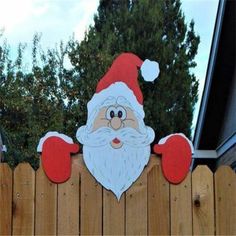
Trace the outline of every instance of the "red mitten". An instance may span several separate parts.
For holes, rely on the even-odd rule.
[[[70,178],[71,174],[71,158],[70,154],[73,153],[77,153],[79,150],[79,145],[73,143],[72,139],[71,139],[67,136],[59,134],[55,132],[49,132],[45,137],[41,139],[37,150],[42,152],[42,165],[45,172],[48,178],[53,182],[57,183],[61,183],[66,181]]]
[[[162,156],[162,170],[165,177],[170,183],[177,184],[183,181],[188,173],[190,168],[192,156],[192,152],[193,150],[191,142],[182,134],[174,134],[166,137],[160,140],[158,144],[154,145],[154,152],[157,154],[161,154]]]

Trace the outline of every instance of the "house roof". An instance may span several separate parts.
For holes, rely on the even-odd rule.
[[[194,137],[194,145],[195,149],[209,150],[216,149],[220,145],[219,140],[224,121],[224,117],[226,112],[227,103],[229,100],[229,96],[232,85],[235,78],[235,64],[236,66],[235,57],[236,31],[236,16],[235,12],[236,6],[236,1],[232,0],[221,0],[219,3],[216,21],[209,60],[204,90]]]

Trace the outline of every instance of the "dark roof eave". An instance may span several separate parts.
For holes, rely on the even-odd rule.
[[[223,19],[225,9],[226,1],[227,0],[219,0],[219,3],[217,13],[216,21],[214,31],[211,48],[208,64],[206,77],[203,94],[201,101],[201,103],[199,112],[197,120],[196,128],[195,129],[193,142],[195,150],[199,149],[199,145],[203,127],[206,111],[211,86],[216,59],[218,48]]]

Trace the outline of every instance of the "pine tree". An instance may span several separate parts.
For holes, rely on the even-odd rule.
[[[5,138],[8,151],[5,155],[7,161],[11,166],[15,166],[20,162],[25,161],[30,163],[36,169],[39,161],[39,156],[36,151],[37,145],[40,139],[46,132],[54,130],[60,132],[64,132],[65,94],[63,87],[64,75],[64,70],[61,64],[63,60],[63,56],[59,52],[64,50],[62,45],[60,51],[49,49],[46,53],[40,50],[40,36],[36,34],[33,39],[32,58],[32,67],[28,72],[24,68],[24,51],[25,45],[19,44],[17,57],[15,61],[11,60],[9,54],[10,48],[6,43],[0,46],[0,130],[3,134]]]
[[[181,0],[101,0],[98,8],[98,12],[94,17],[94,26],[91,26],[85,36],[84,40],[80,43],[71,40],[69,47],[69,55],[72,63],[78,73],[80,78],[75,87],[77,92],[75,95],[78,100],[76,107],[79,118],[79,126],[86,122],[86,105],[93,95],[98,81],[105,74],[115,57],[122,52],[132,52],[139,56],[142,60],[147,59],[159,61],[160,66],[160,78],[153,83],[147,83],[139,80],[144,97],[145,123],[153,127],[156,133],[156,141],[168,134],[176,132],[183,132],[190,138],[194,105],[197,99],[198,82],[190,70],[197,65],[194,60],[200,39],[194,32],[194,22],[192,21],[188,27],[185,21],[184,15],[181,9]]]

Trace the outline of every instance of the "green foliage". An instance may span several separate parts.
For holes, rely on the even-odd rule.
[[[35,169],[38,165],[38,156],[36,152],[36,148],[39,140],[47,131],[54,130],[64,133],[67,126],[64,117],[66,105],[66,89],[68,81],[66,77],[68,74],[67,70],[63,68],[63,60],[66,53],[66,48],[61,44],[59,50],[48,50],[46,53],[40,50],[40,36],[36,34],[33,39],[32,56],[32,67],[28,72],[24,70],[23,59],[25,45],[19,44],[18,51],[18,55],[14,63],[9,58],[9,46],[5,43],[0,49],[0,122],[3,134],[6,140],[8,151],[5,155],[6,160],[10,165],[14,166],[23,161],[30,162]]]
[[[144,97],[145,122],[155,129],[157,142],[161,137],[174,132],[182,132],[190,136],[193,111],[197,98],[198,83],[194,75],[189,70],[197,65],[194,61],[199,42],[199,37],[195,35],[193,22],[188,26],[186,25],[179,0],[101,0],[98,10],[98,14],[94,16],[94,26],[90,27],[85,36],[84,40],[80,43],[72,38],[65,46],[62,42],[58,48],[50,49],[45,52],[40,48],[40,35],[35,35],[33,39],[32,56],[32,65],[31,69],[25,69],[24,56],[26,45],[19,44],[17,57],[14,62],[10,57],[10,47],[5,41],[0,46],[0,130],[9,150],[5,156],[8,163],[14,166],[23,161],[29,161],[34,168],[38,167],[38,157],[36,149],[39,140],[47,131],[54,130],[67,134],[75,139],[75,134],[78,127],[86,123],[87,115],[87,103],[94,94],[97,83],[106,72],[116,56],[123,52],[133,52],[143,59],[155,60],[159,62],[161,71],[159,79],[153,83],[144,82],[140,76],[139,80]],[[68,56],[72,65],[72,69],[66,69],[65,60]]]
[[[85,123],[86,119],[85,112],[86,105],[94,93],[98,80],[105,74],[115,57],[122,52],[133,52],[143,59],[155,60],[159,62],[161,71],[160,78],[153,83],[144,82],[140,79],[141,88],[144,96],[144,107],[146,115],[145,122],[149,125],[153,127],[156,133],[156,141],[168,134],[175,132],[184,132],[189,138],[191,133],[191,125],[194,105],[197,100],[198,83],[194,75],[190,73],[190,69],[196,66],[194,59],[197,52],[199,41],[199,37],[195,35],[193,22],[187,27],[181,8],[181,4],[179,0],[131,0],[101,0],[98,10],[98,14],[94,18],[95,25],[89,28],[84,39],[81,43],[71,41],[69,45],[70,46],[69,55],[73,65],[80,75],[78,100],[79,120],[79,126]]]

